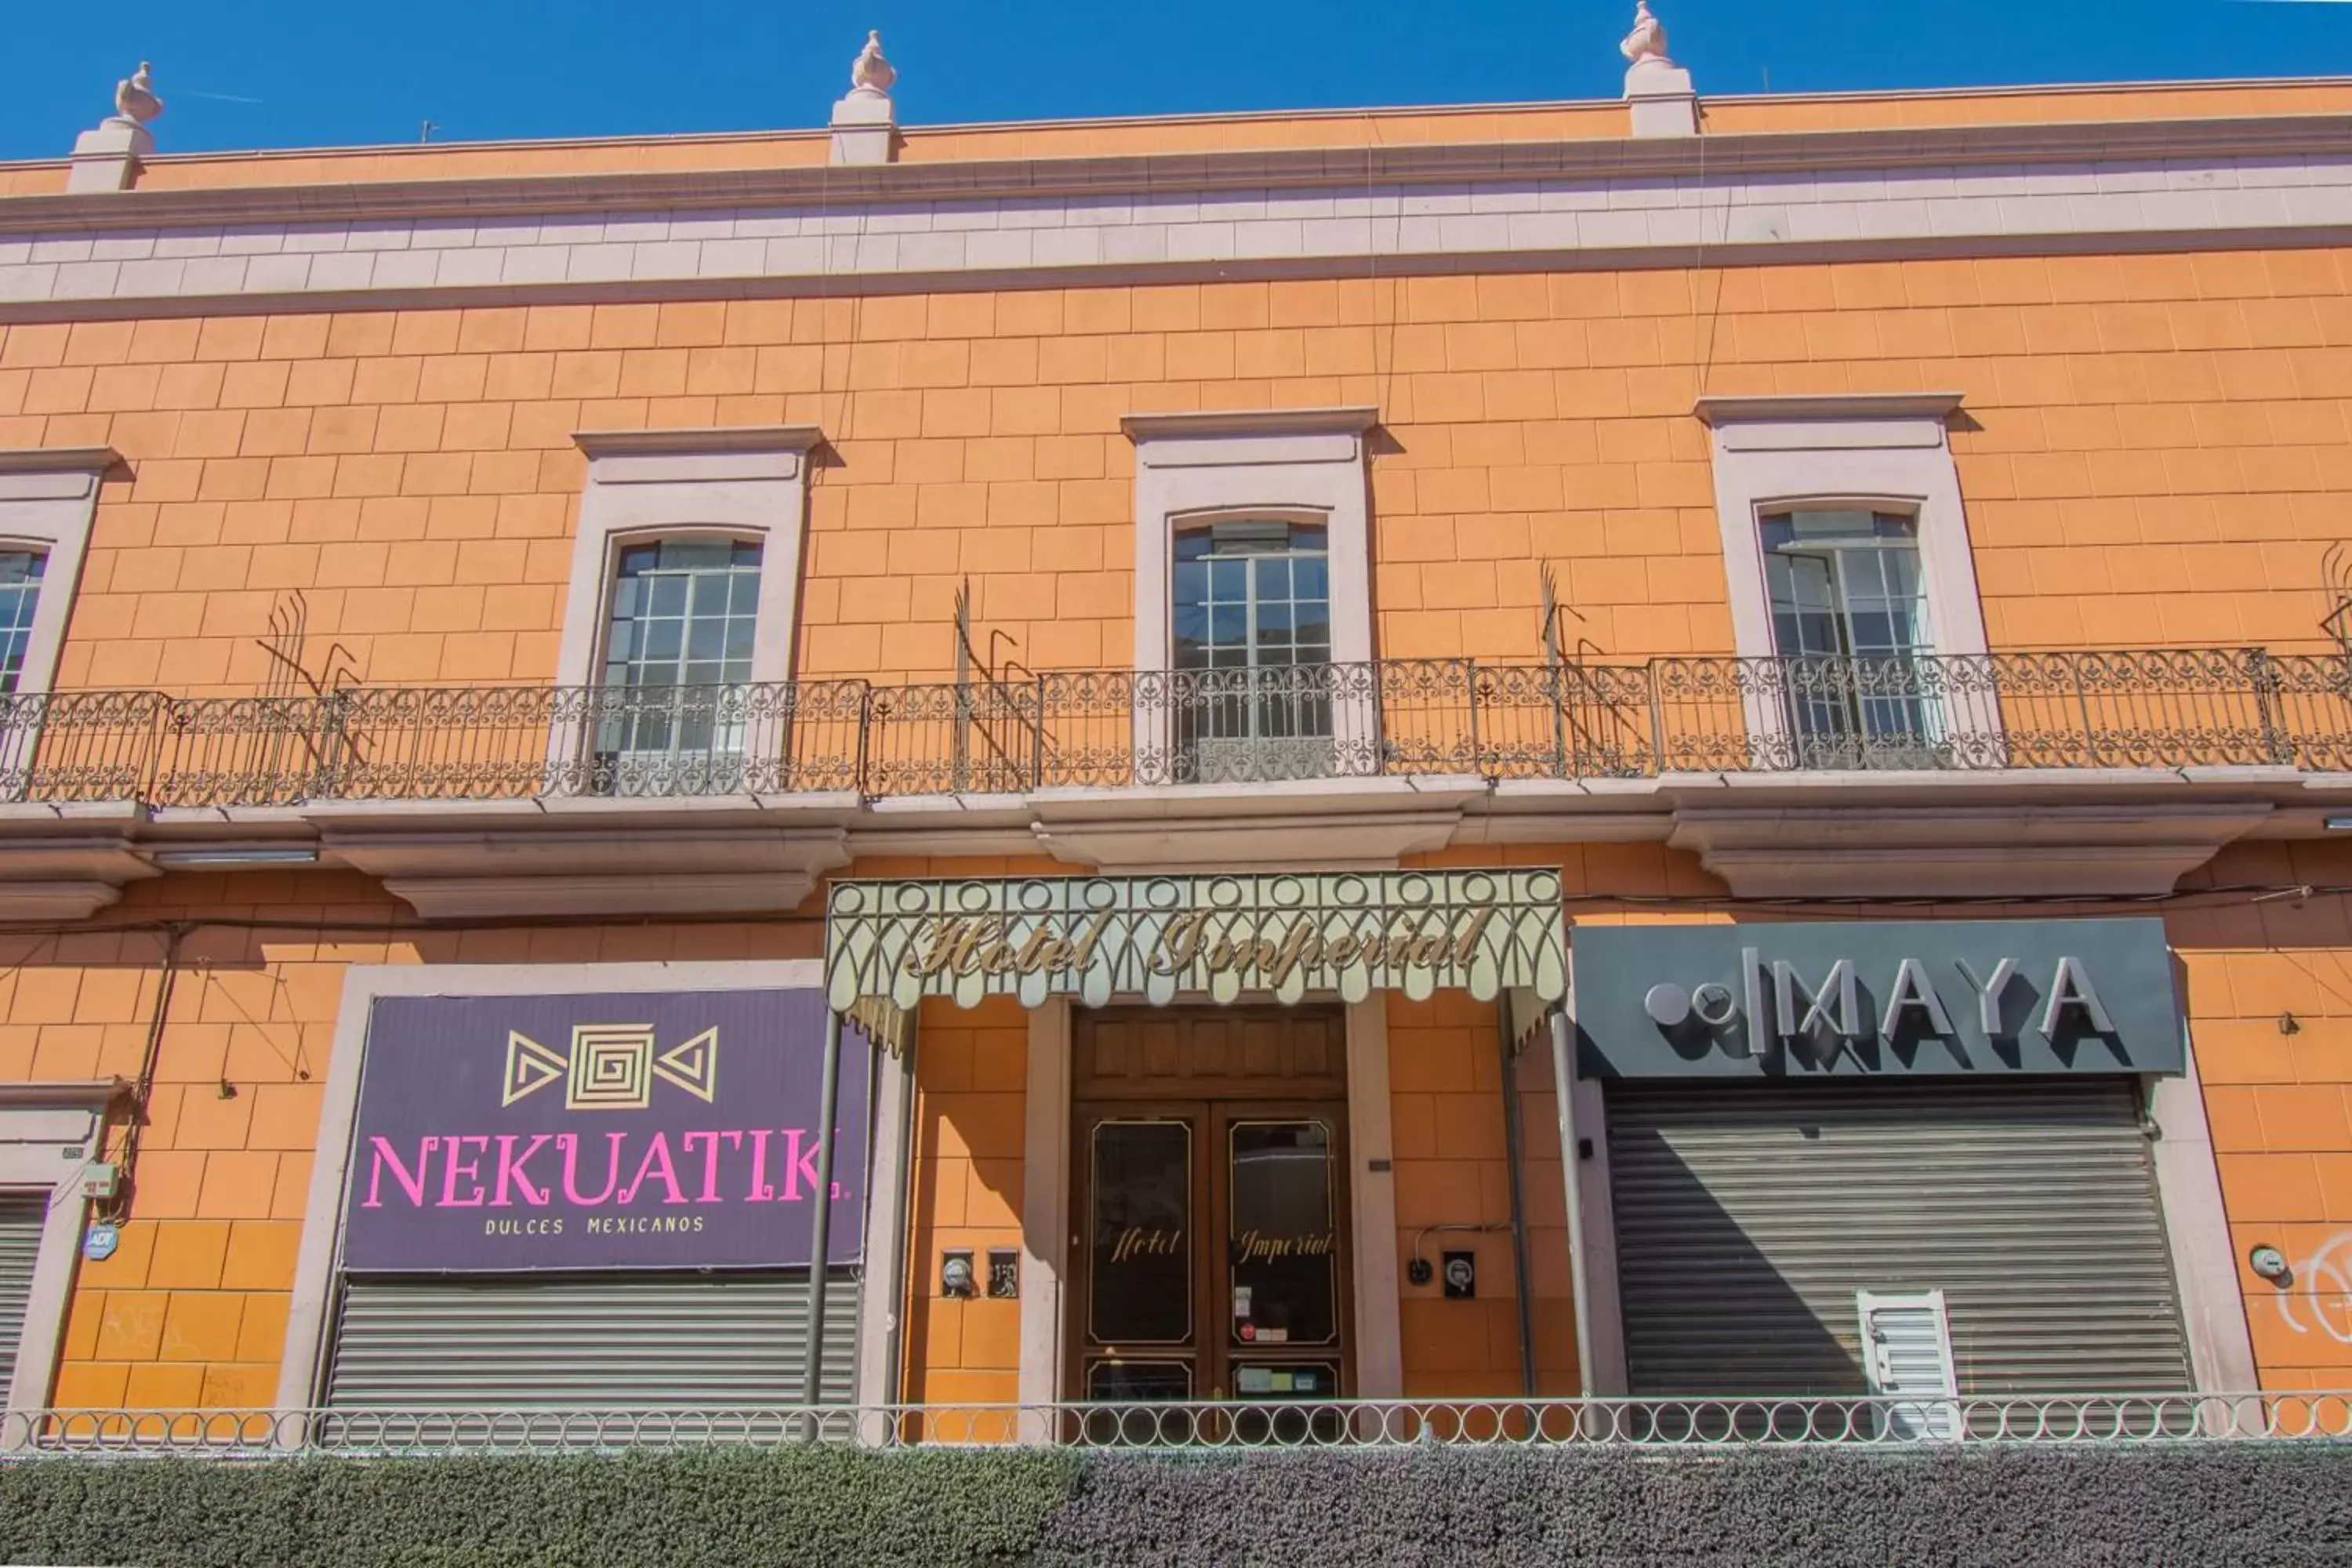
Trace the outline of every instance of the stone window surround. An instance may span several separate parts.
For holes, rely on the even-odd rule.
[[[292,1290],[278,1395],[279,1409],[308,1409],[318,1401],[341,1240],[341,1220],[367,1036],[375,1001],[383,997],[517,996],[823,987],[821,959],[559,964],[353,965],[345,972]],[[871,1096],[873,1142],[869,1164],[856,1404],[871,1405],[893,1400],[897,1375],[887,1348],[897,1346],[899,1282],[890,1277],[889,1261],[898,1256],[905,1222],[905,1134],[910,1084],[908,1058],[877,1051]]]
[[[47,555],[16,691],[20,694],[39,694],[52,689],[89,541],[102,475],[122,460],[110,447],[0,450],[0,550],[25,545]]]
[[[1862,505],[1912,514],[1918,520],[1918,550],[1933,647],[1937,654],[1982,654],[1987,642],[1958,476],[1948,442],[1947,421],[1963,401],[1960,393],[1701,398],[1694,411],[1711,428],[1714,485],[1724,552],[1736,652],[1744,658],[1775,654],[1760,521],[1768,513],[1802,506]]]
[[[129,1091],[120,1078],[87,1081],[20,1083],[0,1086],[0,1191],[37,1194],[47,1205],[15,1363],[8,1371],[5,1408],[13,1413],[48,1406],[88,1207],[79,1189],[89,1164],[102,1157],[102,1138],[108,1108]],[[83,1158],[60,1157],[60,1152],[79,1146]]]
[[[555,679],[558,686],[592,687],[600,683],[614,571],[622,547],[661,538],[702,535],[758,542],[762,549],[758,621],[751,679],[754,683],[788,681],[793,671],[810,453],[824,438],[814,426],[630,431],[582,431],[573,437],[589,460],[567,591]]]
[[[1318,523],[1327,528],[1333,661],[1357,663],[1373,658],[1367,437],[1379,416],[1370,407],[1335,408],[1129,416],[1121,425],[1136,447],[1135,627],[1134,668],[1140,672],[1172,668],[1171,584],[1175,534],[1186,528],[1245,518]]]

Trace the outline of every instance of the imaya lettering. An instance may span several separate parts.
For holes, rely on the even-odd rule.
[[[1652,987],[1643,998],[1644,1010],[1663,1029],[1678,1029],[1692,1020],[1714,1029],[1746,1019],[1751,1048],[1760,1051],[1769,1040],[1832,1039],[1841,1042],[1956,1037],[1953,1005],[1938,990],[1930,966],[1917,957],[1901,957],[1889,976],[1874,976],[1870,994],[1884,999],[1875,1011],[1865,1005],[1864,980],[1853,959],[1838,957],[1815,975],[1786,959],[1764,960],[1757,947],[1742,948],[1738,988],[1710,981],[1688,987],[1668,982]],[[2021,1026],[2051,1042],[2071,1033],[2110,1036],[2116,1032],[2113,1018],[2082,959],[2062,955],[2052,963],[2046,983],[2034,987],[2040,1005],[2028,1011]],[[2000,1039],[2020,1032],[2007,1019],[2004,1004],[2013,985],[2025,978],[2018,960],[2004,956],[1981,975],[1963,960],[1952,964],[1966,987],[1962,1004],[1972,1002],[1984,1037]]]

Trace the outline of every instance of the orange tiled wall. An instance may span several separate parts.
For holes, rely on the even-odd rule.
[[[2324,608],[2319,558],[2352,501],[2352,310],[2341,251],[2313,250],[1101,289],[901,297],[13,325],[0,341],[0,446],[113,444],[136,477],[109,484],[63,661],[63,684],[250,689],[268,673],[259,637],[280,595],[306,595],[314,668],[334,648],[368,681],[541,680],[551,675],[583,463],[570,438],[581,427],[815,422],[833,444],[814,479],[800,667],[810,674],[936,674],[951,667],[951,595],[967,575],[989,658],[1034,669],[1120,663],[1130,647],[1132,451],[1118,423],[1128,412],[1343,403],[1377,405],[1386,430],[1374,467],[1378,630],[1386,654],[1528,658],[1536,652],[1538,562],[1554,564],[1570,640],[1597,658],[1727,649],[1730,638],[1704,431],[1689,411],[1698,395],[1958,388],[1967,400],[1953,438],[1995,646],[2313,642]]]
[[[2173,911],[2167,921],[2185,967],[2190,1026],[2257,1363],[2265,1387],[2352,1387],[2352,907],[2337,893],[2252,904],[2238,897],[2217,907]],[[2223,855],[2210,873],[2213,883],[2305,884],[2322,888],[2352,885],[2352,845],[2243,845]],[[2244,1264],[2248,1253],[2261,1244],[2281,1248],[2295,1274],[2284,1289],[2261,1279]]]
[[[1513,1249],[1502,1058],[1495,1007],[1458,994],[1443,993],[1422,1004],[1393,994],[1387,999],[1403,1389],[1407,1396],[1516,1396],[1525,1392]],[[1528,1219],[1538,1390],[1549,1394],[1576,1393],[1575,1342],[1557,1124],[1552,1119],[1548,1048],[1520,1059],[1524,1203]],[[1415,1247],[1434,1268],[1447,1249],[1475,1253],[1478,1293],[1475,1300],[1446,1300],[1439,1279],[1416,1287],[1404,1275]]]
[[[169,878],[134,886],[110,919],[128,922],[184,917],[288,921],[287,931],[196,930],[185,939],[155,1062],[155,1089],[120,1250],[104,1263],[80,1263],[65,1330],[53,1400],[63,1406],[157,1408],[268,1405],[275,1400],[289,1304],[344,969],[351,963],[580,962],[814,956],[812,928],[793,925],[590,928],[395,933],[402,909],[358,876],[315,872]],[[161,938],[152,932],[96,931],[60,938],[0,938],[0,1073],[16,1079],[138,1079],[158,986]],[[318,921],[376,926],[374,932],[302,931]]]
[[[238,1405],[271,1399],[342,969],[348,963],[503,963],[809,956],[814,926],[768,925],[397,932],[398,910],[361,878],[312,872],[173,877],[134,887],[112,918],[126,922],[195,915],[373,925],[373,931],[197,931],[187,939],[157,1062],[157,1092],[123,1247],[110,1262],[81,1266],[55,1397],[69,1405]],[[2263,1381],[2275,1387],[2352,1383],[2352,1296],[2342,1284],[2352,1232],[2351,918],[2341,894],[2320,892],[2301,902],[2216,893],[2170,912],[2237,1257],[2262,1242],[2283,1247],[2298,1272],[2287,1293],[2245,1274],[2242,1283]],[[927,1008],[918,1069],[921,1165],[915,1177],[908,1397],[945,1400],[1012,1398],[1017,1363],[1017,1305],[932,1300],[940,1247],[1018,1245],[1026,1019],[1001,999],[970,1013]],[[1507,1222],[1499,1067],[1491,1010],[1457,997],[1389,1004],[1401,1268],[1420,1226]],[[0,1070],[19,1080],[138,1074],[156,986],[156,936],[97,929],[81,936],[9,939],[0,989]],[[1406,1383],[1412,1393],[1507,1394],[1519,1385],[1508,1237],[1432,1232],[1424,1251],[1467,1244],[1480,1253],[1480,1300],[1445,1303],[1435,1288],[1402,1287]],[[1549,1067],[1539,1047],[1521,1060],[1540,1387],[1573,1387],[1573,1338]],[[1564,863],[1569,891],[1704,895],[1716,889],[1689,857],[1652,845],[1462,851],[1436,859]],[[2200,879],[2201,885],[2352,885],[2352,846],[2242,845]],[[1653,910],[1577,907],[1578,921],[1659,918]]]
[[[906,1400],[942,1404],[1010,1402],[1019,1398],[1020,1307],[1018,1300],[944,1299],[938,1292],[941,1255],[948,1248],[970,1248],[983,1278],[989,1247],[1021,1247],[1027,1037],[1026,1012],[1011,998],[990,998],[968,1011],[937,999],[925,1001],[919,1019],[917,1133],[910,1212]]]

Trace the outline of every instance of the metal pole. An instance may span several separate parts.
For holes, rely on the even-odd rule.
[[[1572,1022],[1564,1011],[1555,1012],[1550,1021],[1553,1061],[1571,1266],[1571,1279],[1580,1394],[1591,1398],[1594,1389],[1591,1336],[1591,1314],[1585,1232],[1580,1199],[1580,1162],[1573,1096],[1576,1079],[1572,1059]]]
[[[1538,1394],[1530,1267],[1522,1166],[1522,1134],[1515,1045],[1507,994],[1496,1002],[1506,1132],[1507,1167],[1523,1392],[1530,1399]]]
[[[837,1012],[828,1009],[820,1090],[818,1125],[820,1130],[815,1168],[815,1207],[811,1228],[810,1270],[805,1314],[806,1332],[803,1373],[802,1403],[812,1407],[820,1402],[824,1327],[826,1303],[833,1174],[839,1092],[839,1068],[842,1047],[842,1018]],[[813,1439],[818,1427],[813,1418],[803,1430]]]

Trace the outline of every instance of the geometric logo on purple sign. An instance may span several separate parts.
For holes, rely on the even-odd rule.
[[[718,1028],[708,1028],[666,1051],[659,1051],[653,1026],[641,1024],[583,1024],[573,1026],[568,1057],[517,1031],[509,1031],[499,1104],[508,1107],[560,1079],[564,1082],[566,1110],[645,1110],[652,1104],[652,1083],[656,1077],[711,1104],[715,1100]]]

